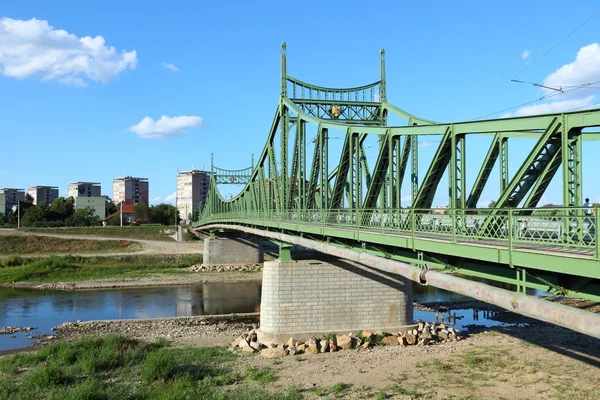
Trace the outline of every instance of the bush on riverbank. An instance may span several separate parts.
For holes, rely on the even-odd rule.
[[[119,277],[120,278],[133,278],[151,274],[170,273],[191,273],[188,269],[190,265],[202,262],[202,255],[197,256],[179,257],[151,256],[88,257],[74,256],[54,256],[35,259],[26,259],[18,257],[12,257],[0,262],[0,282],[4,283],[17,282],[52,282],[59,281],[66,282]]]
[[[198,348],[171,348],[162,340],[149,344],[121,336],[114,335],[103,337],[87,337],[74,342],[61,341],[50,345],[35,353],[21,353],[0,359],[0,398],[7,399],[124,399],[240,399],[291,400],[302,399],[301,393],[293,389],[284,392],[270,393],[262,386],[250,382],[248,378],[234,372],[232,366],[239,357],[223,348],[204,347]]]
[[[126,240],[100,240],[78,239],[67,239],[52,237],[29,235],[2,235],[0,242],[0,254],[37,254],[58,253],[81,252],[107,252],[111,251],[120,252],[126,252],[139,250],[140,244]]]

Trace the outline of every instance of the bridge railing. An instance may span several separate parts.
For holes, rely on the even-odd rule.
[[[248,211],[220,213],[216,215],[203,215],[198,224],[203,225],[219,222],[272,226],[301,231],[301,226],[318,226],[342,229],[364,230],[427,239],[446,240],[455,243],[474,243],[512,249],[516,248],[523,249],[564,251],[599,258],[599,249],[596,231],[599,210],[595,208],[570,207],[565,208],[495,209],[454,209],[444,208],[422,209],[397,209],[321,210],[323,209],[256,212]]]

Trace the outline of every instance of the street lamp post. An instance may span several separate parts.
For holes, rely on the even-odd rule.
[[[120,214],[120,227],[124,226],[123,225],[123,212],[122,207],[123,209],[124,198],[122,201],[121,199]]]
[[[20,200],[17,200],[18,204],[17,205],[18,223],[18,228],[20,228]]]

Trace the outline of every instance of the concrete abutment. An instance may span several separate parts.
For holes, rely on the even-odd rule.
[[[262,263],[264,259],[262,242],[262,238],[242,233],[230,233],[221,233],[219,237],[211,238],[206,238],[204,241],[203,264],[211,266],[232,265],[242,265]]]
[[[404,277],[383,272],[365,265],[344,260],[321,261],[313,260],[290,261],[286,260],[276,260],[264,262],[259,337],[262,342],[283,342],[291,336],[297,339],[329,333],[346,333],[364,330],[394,332],[406,330],[413,326],[412,283]]]

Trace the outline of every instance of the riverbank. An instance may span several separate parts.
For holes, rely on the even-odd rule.
[[[87,281],[101,281],[105,279],[118,279],[127,281],[149,276],[164,276],[167,280],[172,276],[194,274],[189,268],[193,265],[202,263],[202,255],[191,256],[183,255],[161,256],[148,256],[132,255],[105,257],[59,256],[43,257],[38,259],[30,258],[13,257],[0,263],[3,267],[0,271],[0,283],[5,286],[16,287],[45,287],[39,284],[45,284],[48,288],[59,287],[80,286],[71,284]],[[105,284],[99,283],[91,287],[114,287],[115,283],[109,282]]]
[[[51,234],[62,235],[91,236],[137,239],[152,240],[173,241],[172,236],[176,234],[177,230],[176,226],[126,226],[122,227],[116,226],[96,226],[92,227],[72,227],[50,228],[21,228],[20,231],[29,232],[36,234]]]
[[[106,382],[113,382],[116,389],[127,388],[136,392],[145,388],[165,390],[182,384],[180,380],[185,378],[187,391],[212,390],[211,394],[234,391],[236,398],[257,398],[259,386],[264,392],[258,397],[269,399],[373,399],[436,399],[459,398],[482,399],[492,398],[517,399],[591,399],[600,398],[597,376],[600,371],[600,341],[565,329],[542,323],[521,326],[487,328],[478,333],[472,333],[459,342],[450,342],[427,346],[376,346],[370,349],[345,350],[334,353],[296,355],[275,359],[221,350],[210,346],[225,346],[242,333],[256,326],[255,315],[241,315],[228,322],[231,316],[209,317],[183,317],[175,318],[67,323],[56,329],[58,338],[90,341],[90,335],[122,334],[138,343],[155,342],[157,337],[164,337],[171,346],[169,350],[181,354],[195,353],[193,357],[183,357],[171,365],[170,358],[163,362],[169,367],[164,380],[154,378],[143,384],[140,368],[144,369],[144,357],[127,368],[129,377],[101,371],[88,375],[106,387]],[[183,374],[178,376],[176,371],[188,371],[193,365],[206,371],[226,370],[234,379],[216,383],[214,376],[204,383],[205,375]],[[14,382],[24,382],[32,371],[37,371],[42,365],[18,365],[13,375],[6,375]],[[42,355],[62,351],[73,354],[70,346],[54,343],[40,351]],[[199,356],[206,353],[219,354],[223,359],[209,361]],[[60,389],[71,390],[87,381],[75,380]],[[239,393],[242,388],[255,397],[245,397]],[[58,360],[77,360],[75,356],[64,358],[56,356]],[[67,377],[74,366],[62,370]],[[24,363],[31,356],[23,356],[19,362]],[[161,348],[166,342],[158,341]]]
[[[140,244],[129,240],[106,240],[76,239],[41,236],[30,234],[28,235],[2,235],[0,242],[0,256],[7,256],[41,254],[49,255],[60,253],[85,253],[92,254],[116,252],[122,253],[140,251],[142,247]]]
[[[71,291],[82,290],[149,287],[195,285],[209,283],[262,282],[262,272],[242,272],[238,271],[216,272],[192,272],[187,268],[170,269],[168,272],[160,273],[149,271],[147,275],[142,275],[134,277],[127,277],[81,280],[72,281],[36,282],[21,282],[3,283],[2,286],[17,288],[29,288],[43,290],[67,290]]]

